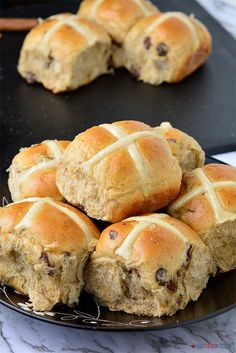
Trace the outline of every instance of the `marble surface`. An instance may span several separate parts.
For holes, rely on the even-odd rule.
[[[28,318],[12,311],[0,305],[0,353],[24,353],[43,352],[68,353],[72,352],[87,353],[159,353],[172,353],[179,352],[188,353],[194,351],[204,352],[212,351],[215,353],[232,353],[236,351],[236,308],[215,318],[181,328],[172,329],[156,332],[131,332],[114,333],[86,331],[56,326]]]
[[[213,156],[214,158],[219,159],[219,160],[236,167],[236,151],[233,151],[225,153],[221,154],[218,154]]]
[[[216,19],[220,22],[225,29],[235,38],[236,38],[236,0],[197,0],[201,5],[203,7]]]
[[[188,353],[194,351],[204,352],[212,351],[216,353],[236,352],[236,308],[230,311],[208,320],[181,328],[176,328],[157,332],[113,333],[86,331],[61,327],[35,320],[15,312],[1,305],[0,306],[0,353],[28,353],[43,352],[68,353],[72,352],[85,353],[151,353],[155,352],[160,353],[172,353],[179,352]],[[236,0],[198,0],[232,35],[236,37]],[[222,160],[232,164],[236,165],[236,152],[223,155],[217,157]]]

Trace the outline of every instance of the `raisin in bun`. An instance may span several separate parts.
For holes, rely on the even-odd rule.
[[[168,12],[149,16],[139,21],[130,31],[126,37],[124,42],[125,60],[124,65],[136,78],[150,84],[157,85],[163,82],[167,82],[172,83],[180,81],[190,74],[206,61],[211,51],[211,37],[206,27],[192,16],[188,16],[180,12]]]
[[[172,127],[170,123],[166,122],[162,122],[160,126],[156,127],[156,131],[162,135],[168,142],[172,152],[175,157],[176,157],[183,172],[192,170],[199,167],[203,167],[205,160],[205,154],[201,147],[195,139],[182,131]]]
[[[23,200],[18,203],[14,203],[0,209],[0,282],[11,286],[22,293],[29,296],[32,302],[34,310],[51,310],[55,304],[60,303],[71,305],[78,302],[79,295],[83,285],[83,271],[85,263],[96,244],[99,235],[99,231],[89,218],[79,211],[71,206],[44,198],[33,198]]]
[[[122,44],[128,32],[137,21],[144,17],[158,12],[158,9],[150,2],[146,0],[84,0],[81,4],[77,15],[81,18],[86,18],[99,24],[108,32],[112,39],[113,43],[113,66],[118,67],[123,66],[123,51]]]
[[[236,174],[236,168],[231,166],[218,164],[210,164],[190,172],[184,173],[180,195],[169,207],[169,213],[173,216],[183,221],[193,228],[199,235],[203,241],[208,246],[216,265],[220,271],[228,271],[236,267]]]
[[[75,89],[90,82],[100,75],[109,72],[108,64],[111,53],[111,41],[108,35],[102,27],[85,19],[79,19],[78,16],[70,14],[61,14],[50,17],[43,21],[37,26],[26,36],[21,52],[18,67],[19,72],[29,83],[40,82],[48,89],[56,93]]]
[[[50,197],[59,200],[64,200],[56,185],[56,171],[63,152],[70,142],[68,141],[46,140],[39,144],[33,145],[30,147],[21,149],[19,153],[15,156],[9,169],[9,178],[8,183],[11,195],[13,201],[18,201],[30,197]]]
[[[69,203],[83,208],[90,217],[112,222],[120,221],[126,217],[159,209],[165,206],[178,195],[181,182],[182,173],[177,160],[172,154],[168,143],[150,126],[138,121],[121,121],[110,124],[95,126],[79,134],[65,150],[58,169],[56,182],[61,193]]]
[[[208,280],[209,276],[214,270],[212,259],[207,248],[193,230],[183,223],[164,214],[150,214],[137,217],[132,217],[110,226],[103,231],[96,247],[85,269],[85,288],[95,296],[96,301],[103,305],[108,306],[110,310],[123,311],[129,313],[153,316],[172,315],[179,309],[184,309],[190,300],[197,300]]]

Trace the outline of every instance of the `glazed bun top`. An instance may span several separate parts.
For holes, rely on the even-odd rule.
[[[30,31],[24,42],[22,50],[31,50],[43,45],[45,46],[45,50],[51,48],[52,52],[51,53],[52,59],[68,61],[75,54],[77,55],[96,43],[97,42],[110,42],[110,38],[103,28],[92,22],[86,19],[79,19],[78,16],[68,13],[61,13],[63,14],[58,14],[41,21],[38,26],[37,26]],[[48,65],[50,65],[49,61]]]
[[[150,2],[146,0],[84,0],[81,4],[78,13],[79,17],[88,19],[96,22],[102,26],[110,35],[114,41],[121,44],[130,28],[139,20],[145,16],[151,15],[160,11]]]
[[[78,210],[71,206],[48,198],[29,198],[16,203],[10,204],[3,208],[0,208],[0,235],[4,241],[4,237],[14,236],[16,243],[18,236],[22,236],[25,240],[25,246],[30,238],[32,243],[41,246],[43,250],[57,253],[76,251],[86,248],[89,243],[95,243],[100,234],[99,230],[88,217]]]
[[[57,174],[57,185],[60,191],[67,201],[75,205],[79,204],[83,206],[86,213],[91,217],[112,222],[120,221],[128,216],[156,210],[165,206],[178,195],[182,174],[177,160],[172,154],[169,146],[165,139],[158,134],[155,130],[148,125],[141,122],[129,120],[95,126],[79,134],[71,143],[63,154]]]
[[[198,142],[194,138],[180,130],[175,128],[168,122],[164,122],[159,125],[161,126],[156,127],[156,131],[167,140],[173,154],[177,158],[183,172],[190,171],[196,168],[203,166],[205,161],[205,154]]]
[[[8,180],[9,187],[13,201],[19,201],[25,198],[32,197],[51,197],[58,200],[62,200],[63,198],[59,192],[58,188],[56,186],[55,177],[58,164],[65,149],[69,145],[70,141],[46,140],[41,143],[33,145],[27,148],[22,148],[19,153],[15,156],[9,169],[9,182]]]
[[[194,229],[201,232],[211,227],[217,223],[222,223],[231,219],[235,219],[236,215],[236,168],[231,166],[219,164],[208,164],[201,168],[197,168],[191,172],[184,173],[180,194],[176,200],[170,204],[168,209],[170,214],[179,218],[188,224]]]
[[[204,63],[211,51],[212,42],[210,33],[204,25],[193,17],[180,12],[165,12],[145,17],[136,23],[131,29],[127,35],[124,42],[124,47],[128,56],[132,55],[132,46],[141,53],[145,49],[149,50],[149,56],[152,57],[151,52],[154,54],[156,66],[165,73],[165,81],[170,82],[177,82],[185,77],[199,66],[199,57]]]
[[[134,268],[142,267],[142,270],[146,271],[155,272],[158,268],[163,269],[170,275],[174,274],[190,258],[192,249],[195,244],[201,243],[201,241],[194,231],[190,229],[187,225],[165,214],[148,214],[140,216],[131,217],[110,226],[103,231],[96,247],[96,251],[94,255],[96,259],[111,258],[118,257],[119,261],[129,267]]]
[[[37,164],[41,163],[45,165],[45,161],[50,168],[56,167],[57,163],[60,159],[62,154],[67,146],[69,145],[70,141],[46,140],[38,144],[35,144],[30,147],[26,148],[22,148],[18,154],[13,158],[14,166],[19,170],[28,170]],[[34,169],[40,169],[40,165],[39,167]]]

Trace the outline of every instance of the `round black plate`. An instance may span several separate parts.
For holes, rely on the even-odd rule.
[[[82,329],[111,330],[159,330],[177,326],[181,326],[213,317],[221,313],[229,310],[236,306],[235,301],[235,280],[236,270],[227,273],[219,275],[211,279],[197,302],[192,302],[183,310],[170,317],[156,318],[152,317],[132,315],[121,312],[112,312],[107,309],[96,304],[88,293],[83,292],[80,298],[80,303],[71,309],[67,306],[58,305],[50,312],[37,312],[33,310],[28,298],[5,286],[0,286],[0,303],[10,308],[34,318],[47,322],[60,325]]]
[[[179,326],[183,326],[187,324],[207,319],[229,310],[236,306],[235,294],[236,290],[235,286],[236,282],[236,270],[224,274],[220,274],[215,277],[210,279],[207,285],[197,302],[190,302],[185,309],[170,317],[167,316],[160,318],[133,315],[122,312],[113,312],[106,308],[96,304],[91,296],[87,292],[82,292],[79,304],[73,308],[63,305],[57,305],[51,312],[37,312],[32,309],[32,305],[28,298],[22,295],[10,287],[0,285],[0,303],[10,308],[33,318],[39,319],[43,321],[55,324],[82,329],[109,330],[159,330]],[[7,192],[3,198],[3,206],[7,203],[10,198],[9,191],[7,190],[6,175],[3,184]],[[211,157],[206,157],[206,163],[223,163]],[[103,229],[106,225],[105,222],[98,222],[98,226]]]

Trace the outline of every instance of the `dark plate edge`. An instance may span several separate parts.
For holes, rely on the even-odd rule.
[[[179,322],[163,325],[152,327],[132,327],[132,326],[124,328],[113,327],[111,328],[106,327],[86,326],[84,325],[82,326],[71,323],[62,322],[58,321],[53,321],[44,317],[36,316],[21,309],[12,306],[4,301],[0,299],[0,304],[6,307],[24,315],[28,317],[48,323],[64,327],[70,328],[74,328],[84,330],[102,331],[113,332],[119,332],[142,331],[156,331],[174,328],[179,327],[183,327],[187,325],[196,323],[207,320],[229,311],[236,308],[236,303],[224,308],[218,310],[207,315],[201,316],[197,318],[190,320],[186,320]]]

